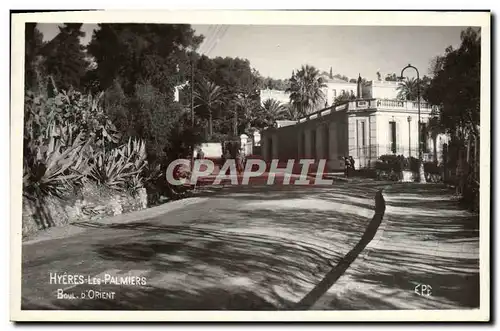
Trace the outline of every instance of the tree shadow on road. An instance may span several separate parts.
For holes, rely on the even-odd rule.
[[[479,308],[479,216],[469,212],[459,206],[458,201],[446,200],[450,195],[449,190],[439,185],[416,186],[420,193],[416,193],[413,186],[396,185],[387,192],[388,199],[383,236],[386,243],[367,249],[367,256],[349,271],[351,278],[359,287],[352,288],[346,293],[329,293],[328,309],[442,309]],[[420,283],[431,288],[430,293],[415,293],[415,289]],[[441,195],[444,199],[433,201],[420,198]]]
[[[54,309],[175,309],[183,310],[196,309],[212,310],[223,309],[243,310],[248,309],[256,310],[284,309],[321,279],[324,274],[341,258],[343,252],[332,251],[313,244],[271,236],[243,234],[234,232],[178,226],[160,226],[143,222],[139,223],[99,225],[100,228],[108,227],[117,231],[134,229],[138,231],[137,240],[124,243],[101,242],[93,247],[98,258],[118,265],[132,262],[136,264],[135,268],[151,270],[147,278],[152,280],[151,288],[115,287],[119,299],[109,301],[53,300],[50,305]],[[34,302],[25,302],[23,309],[36,309]],[[157,293],[161,293],[162,302]]]

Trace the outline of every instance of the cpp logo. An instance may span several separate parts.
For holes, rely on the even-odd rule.
[[[417,295],[422,296],[431,296],[432,292],[432,288],[430,285],[424,284],[418,284],[417,286],[416,284],[414,291]]]

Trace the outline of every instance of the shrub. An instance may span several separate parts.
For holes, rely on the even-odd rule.
[[[440,166],[439,166],[437,162],[424,162],[424,169],[425,173],[434,174],[441,174],[442,170]]]
[[[85,142],[82,138],[82,134],[79,134],[73,141],[71,146],[62,147],[61,140],[54,136],[49,137],[47,144],[41,143],[36,140],[25,142],[24,151],[23,178],[23,183],[24,195],[33,199],[38,199],[48,196],[52,196],[61,197],[65,192],[83,180],[89,171],[88,161],[85,157],[83,151],[88,145],[90,141]]]
[[[128,143],[108,151],[103,151],[97,154],[93,160],[93,165],[89,173],[90,177],[98,183],[114,190],[130,190],[134,191],[143,186],[143,179],[141,174],[146,164],[146,157],[145,144],[140,140],[133,140],[130,138]]]
[[[403,169],[404,165],[404,158],[401,156],[397,155],[393,155],[387,154],[388,155],[383,155],[379,157],[380,161],[377,161],[375,166],[377,170],[385,171],[389,172],[393,171],[395,172],[399,172]]]
[[[145,157],[145,145],[139,141],[129,141],[129,144],[113,149],[119,138],[119,134],[100,106],[100,96],[96,98],[90,95],[86,96],[74,91],[67,93],[63,91],[50,99],[27,92],[25,99],[24,141],[23,152],[23,187],[25,196],[31,198],[42,199],[47,196],[60,196],[78,186],[90,178],[99,178],[98,183],[102,183],[104,176],[106,184],[119,174],[128,173],[130,181],[121,188],[137,187],[143,183],[140,176],[130,177],[141,172]],[[115,183],[110,186],[116,187]]]

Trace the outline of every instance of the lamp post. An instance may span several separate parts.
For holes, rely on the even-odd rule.
[[[411,123],[412,119],[411,116],[409,116],[407,117],[409,132],[408,130],[409,140],[409,156],[411,159]]]
[[[190,138],[193,139],[194,137],[194,67],[195,63],[194,56],[194,48],[191,54],[191,92],[191,96],[190,94],[191,100],[190,104],[191,112],[191,133],[192,137]],[[191,169],[193,172],[194,168],[194,139],[191,144]]]
[[[420,132],[421,128],[420,103],[420,80],[419,73],[418,69],[410,64],[407,65],[407,66],[403,68],[400,75],[401,79],[404,79],[403,73],[406,69],[411,68],[415,70],[417,74],[417,97],[418,119],[418,129],[417,133],[418,139],[418,149],[419,155],[418,153],[419,165],[419,180],[422,184],[426,182],[424,169],[422,159],[422,151],[421,136]]]

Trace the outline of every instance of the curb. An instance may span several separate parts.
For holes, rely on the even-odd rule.
[[[22,245],[28,245],[50,240],[67,238],[78,234],[85,231],[83,230],[67,230],[71,228],[81,228],[78,223],[107,224],[119,223],[124,224],[134,222],[145,219],[154,218],[169,212],[174,211],[186,206],[204,202],[208,198],[196,197],[187,198],[173,201],[157,206],[113,216],[106,216],[102,218],[94,220],[76,221],[71,222],[62,226],[54,227],[49,229],[50,232],[44,231],[33,237],[22,242]]]

